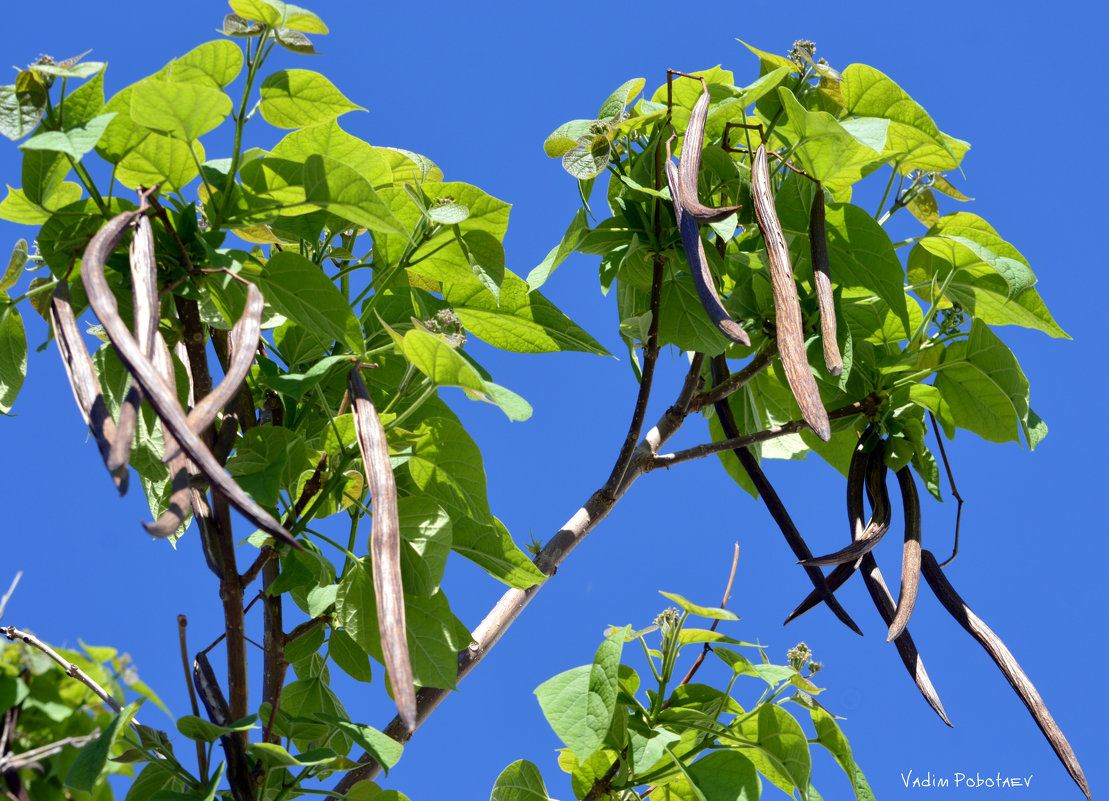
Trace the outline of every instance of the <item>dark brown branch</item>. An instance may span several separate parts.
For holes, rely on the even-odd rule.
[[[754,354],[749,362],[736,372],[731,374],[719,384],[698,394],[691,405],[691,411],[699,411],[735,393],[768,367],[773,361],[777,354],[776,342],[770,341],[759,351]]]
[[[177,616],[179,639],[179,645],[192,714],[198,718],[200,714],[196,693],[190,676],[186,630],[188,624],[186,615],[180,614]],[[204,743],[198,740],[196,744],[198,770],[202,782],[208,782],[208,768]]]
[[[953,549],[951,555],[939,567],[945,567],[952,562],[958,553],[961,522],[961,517],[964,501],[957,489],[953,474],[936,420],[933,413],[929,410],[929,419],[936,437],[937,443],[948,479],[953,497],[957,500],[957,508]]]

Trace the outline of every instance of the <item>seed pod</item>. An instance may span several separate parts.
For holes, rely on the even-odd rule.
[[[894,620],[891,622],[887,641],[892,641],[905,628],[914,608],[919,586],[921,557],[921,519],[919,499],[915,484],[910,468],[906,465],[897,471],[897,476],[902,495],[905,521],[905,534],[901,586]]]
[[[82,277],[90,303],[125,366],[136,380],[158,415],[178,441],[181,447],[213,487],[225,496],[231,505],[259,528],[296,548],[301,548],[294,538],[267,512],[247,495],[221,467],[208,448],[191,429],[174,393],[167,386],[159,372],[143,353],[119,316],[117,303],[108,286],[104,273],[104,266],[108,256],[121,239],[123,230],[139,212],[124,212],[111,220],[100,229],[87,246],[82,264]]]
[[[732,206],[716,208],[708,207],[700,203],[698,184],[699,171],[704,143],[704,136],[710,97],[705,79],[701,78],[703,92],[692,108],[684,136],[680,162],[678,168],[678,180],[684,211],[700,223],[717,222],[740,210],[740,206]]]
[[[809,240],[814,274],[814,284],[820,315],[822,341],[826,366],[831,375],[837,376],[842,373],[843,364],[837,341],[837,327],[830,274],[826,237],[824,194],[823,186],[819,184],[810,212]]]
[[[668,145],[668,156],[665,162],[665,169],[684,249],[698,296],[705,311],[718,330],[732,341],[746,346],[750,346],[750,339],[741,326],[733,320],[724,308],[716,291],[696,220],[685,209],[685,198],[682,193],[677,170],[670,159]]]
[[[175,438],[164,422],[159,421],[163,436],[166,454],[175,453],[176,455],[166,460],[171,474],[171,494],[168,509],[153,523],[143,523],[144,528],[153,536],[164,538],[172,536],[185,521],[192,508],[187,456],[179,449]],[[165,379],[167,387],[176,395],[176,382],[172,360],[167,346],[162,338],[158,335],[154,355],[154,365]]]
[[[794,553],[800,559],[811,558],[811,552],[773,487],[750,450],[744,447],[732,450],[749,476]],[[836,598],[819,568],[806,566],[805,570],[819,597],[842,622],[862,637],[862,632]],[[727,399],[715,402],[714,407],[725,436],[730,439],[739,436],[739,431]],[[726,360],[721,356],[715,358],[712,363],[713,381],[717,385],[727,377]]]
[[[383,655],[400,716],[409,732],[416,731],[417,715],[414,682],[409,656],[400,560],[400,534],[395,481],[384,431],[358,367],[354,366],[349,373],[348,382],[356,434],[372,497],[373,519],[371,538],[372,569]]]
[[[875,547],[889,529],[891,520],[891,509],[886,484],[887,469],[884,463],[882,442],[876,448],[865,461],[866,476],[866,486],[872,495],[874,506],[871,518],[864,529],[858,532],[852,544],[834,553],[808,560],[802,564],[816,566],[850,564],[853,572],[860,558]],[[860,523],[861,521],[861,500],[862,486],[861,481],[859,487]]]
[[[106,466],[109,460],[112,444],[116,436],[116,426],[108,411],[93,363],[76,324],[69,298],[68,286],[64,278],[55,287],[49,306],[50,319],[59,348],[65,370],[77,404],[96,442]],[[128,472],[126,466],[109,471],[120,495],[125,495],[128,485]]]
[[[817,435],[824,441],[830,440],[830,422],[821,401],[816,381],[809,367],[805,346],[798,295],[782,227],[778,219],[771,189],[765,145],[759,145],[752,163],[752,193],[757,222],[763,235],[770,263],[770,273],[776,312],[777,339],[785,376],[805,420]]]
[[[978,641],[999,668],[1027,709],[1074,781],[1089,799],[1091,795],[1084,773],[1072,748],[1053,718],[1035,687],[1003,642],[983,621],[974,614],[948,581],[943,571],[930,551],[925,550],[922,554],[921,566],[924,576],[935,595],[955,620]]]

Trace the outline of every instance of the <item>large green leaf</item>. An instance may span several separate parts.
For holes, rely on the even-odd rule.
[[[376,189],[393,183],[390,151],[374,147],[342,130],[335,119],[323,124],[289,133],[272,149],[271,156],[301,162],[313,155],[321,155],[342,163],[353,170]]]
[[[549,679],[536,688],[535,693],[545,717],[561,740],[566,744],[578,759],[584,761],[599,749],[611,724],[615,710],[618,685],[618,670],[626,629],[621,628],[610,635],[598,649],[592,664],[571,669]]]
[[[306,9],[278,0],[229,0],[229,4],[235,13],[247,19],[261,21],[274,28],[285,28],[306,33],[328,34],[328,27],[316,14]]]
[[[424,418],[415,429],[408,464],[409,473],[420,491],[440,504],[449,512],[455,524],[466,518],[489,523],[490,515],[486,491],[486,480],[480,449],[457,419],[436,416]]]
[[[192,141],[219,126],[232,110],[232,99],[221,89],[208,85],[193,83],[181,83],[163,80],[147,79],[136,84],[132,89],[130,113],[132,118],[138,125],[188,141]]]
[[[469,213],[467,218],[458,225],[462,231],[484,231],[490,234],[498,241],[502,241],[506,233],[511,205],[486,193],[478,187],[462,182],[440,182],[423,184],[422,190],[433,205],[449,202],[465,206]]]
[[[716,751],[709,754],[690,765],[687,770],[688,777],[706,801],[758,801],[761,791],[761,782],[754,764],[742,754],[735,751]]]
[[[1001,276],[1007,285],[1008,294],[1007,301],[1028,289],[1035,283],[1035,276],[1027,266],[1011,258],[999,255],[978,243],[964,237],[940,235],[930,235],[924,237],[917,242],[913,249],[922,249],[950,265],[956,271],[970,271],[978,276],[991,271]]]
[[[223,88],[232,82],[242,69],[244,59],[241,48],[226,40],[215,40],[200,45],[170,63],[169,68],[169,79],[175,82],[201,84],[218,88]]]
[[[293,251],[283,251],[274,254],[266,263],[258,279],[266,300],[285,316],[312,332],[319,332],[337,341],[343,342],[357,354],[364,348],[361,327],[342,294],[320,267]]]
[[[404,333],[402,344],[402,349],[406,358],[438,386],[457,386],[484,393],[486,384],[483,379],[468,361],[440,335],[435,334],[420,327],[416,327]]]
[[[141,140],[129,148],[117,165],[115,176],[124,185],[133,189],[143,186],[161,185],[163,191],[181,190],[198,175],[197,162],[203,163],[205,159],[204,149],[200,141],[188,142],[163,134],[148,132]]]
[[[22,224],[41,225],[49,219],[51,212],[77,201],[81,198],[83,190],[79,184],[72,182],[62,182],[42,205],[36,204],[29,200],[23,190],[8,187],[8,194],[0,205],[0,219]]]
[[[78,161],[95,147],[115,113],[107,113],[62,131],[48,131],[35,135],[19,146],[24,150],[35,150],[52,151],[68,155]]]
[[[299,475],[313,466],[301,435],[287,428],[266,425],[249,428],[236,442],[236,448],[226,465],[227,470],[254,499],[266,506],[277,507],[281,491],[291,492]]]
[[[103,68],[86,82],[67,95],[64,102],[63,111],[63,122],[66,128],[85,123],[101,115],[105,104],[105,100],[103,88],[104,72]]]
[[[32,203],[45,205],[64,180],[72,166],[63,153],[52,150],[42,150],[32,149],[24,151],[21,172],[23,192]]]
[[[526,760],[518,760],[505,768],[496,780],[489,801],[548,801],[549,797],[539,769],[532,763]]]
[[[467,517],[456,518],[453,524],[453,535],[451,549],[481,567],[491,576],[514,588],[526,589],[544,581],[546,577],[526,554],[516,545],[507,529],[499,519],[493,517],[491,522],[479,522]]]
[[[673,345],[686,352],[702,352],[712,356],[721,354],[729,343],[708,317],[698,296],[692,278],[687,271],[675,276],[669,276],[663,281],[658,332],[660,345]]]
[[[601,345],[560,311],[538,291],[529,292],[528,283],[506,270],[498,301],[479,279],[444,285],[444,297],[457,314],[467,331],[493,346],[504,350],[528,353],[545,353],[561,351],[578,351],[603,355],[610,355]]]
[[[541,263],[530,271],[525,281],[532,290],[539,288],[562,262],[575,250],[584,236],[589,230],[588,219],[584,209],[579,209],[571,222],[559,244],[550,251]]]
[[[856,801],[875,801],[875,797],[863,773],[856,764],[849,744],[832,715],[823,708],[817,705],[809,709],[812,720],[817,733],[817,741],[831,753],[850,780]]]
[[[14,85],[0,86],[0,133],[12,140],[21,138],[34,130],[38,126],[47,105],[47,91],[29,69],[18,72]]]
[[[310,155],[304,163],[304,189],[307,202],[326,209],[372,231],[397,234],[407,237],[410,233],[386,205],[370,183],[354,169],[339,161],[320,155]]]
[[[21,316],[17,308],[11,304],[7,293],[0,290],[0,412],[5,413],[9,412],[25,380],[27,368],[27,341]]]
[[[327,723],[348,736],[381,764],[385,773],[399,761],[403,751],[403,745],[380,731],[370,726],[352,723],[346,720],[324,713],[316,713],[315,717]]]
[[[81,750],[66,776],[65,785],[75,790],[86,792],[91,792],[106,768],[112,747],[120,736],[127,728],[142,703],[141,699],[124,708],[100,735]]]
[[[401,548],[401,560],[405,591],[411,594],[430,596],[437,592],[444,573],[452,542],[452,522],[446,510],[429,498],[418,496],[398,497],[398,517],[402,540],[406,547]]]
[[[278,128],[300,128],[326,123],[349,111],[366,109],[349,101],[328,79],[318,72],[296,69],[278,71],[266,77],[261,86],[260,112],[266,121]]]
[[[803,798],[808,788],[811,771],[811,758],[806,735],[798,722],[784,708],[769,702],[761,707],[757,716],[757,729],[759,746],[774,760],[777,767],[789,777],[795,787],[801,789]]]
[[[990,329],[988,325],[976,319],[972,324],[969,339],[956,342],[947,347],[935,383],[956,424],[994,442],[1018,441],[1021,430],[1028,438],[1029,400],[1029,384],[1012,352]]]

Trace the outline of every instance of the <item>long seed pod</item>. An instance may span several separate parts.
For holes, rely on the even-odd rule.
[[[824,194],[823,186],[819,184],[810,212],[809,240],[814,276],[814,285],[821,319],[821,334],[826,367],[831,375],[837,376],[842,373],[843,364],[837,341],[837,326],[830,275],[826,236]]]
[[[134,331],[136,340],[142,352],[149,358],[153,357],[154,341],[160,315],[153,235],[148,216],[142,215],[137,218],[130,248],[130,263],[133,291]],[[123,467],[128,463],[142,399],[141,390],[131,381],[121,405],[117,425],[118,434],[114,441],[108,465],[113,470]]]
[[[143,523],[145,530],[154,536],[163,538],[172,536],[183,524],[191,509],[191,488],[189,479],[187,458],[178,446],[175,438],[164,422],[160,421],[166,453],[177,453],[174,457],[167,460],[171,478],[171,494],[168,509],[154,523]],[[153,357],[154,364],[165,379],[167,387],[176,395],[176,382],[171,355],[165,342],[158,335]]]
[[[112,444],[116,436],[116,426],[108,411],[99,381],[90,356],[78,329],[69,300],[68,286],[64,278],[55,286],[50,305],[50,318],[66,373],[78,406],[97,444],[103,460],[108,465]],[[109,471],[120,496],[127,492],[129,474],[125,466]]]
[[[678,167],[678,181],[685,213],[702,223],[719,221],[740,210],[740,206],[731,206],[716,208],[708,207],[700,203],[698,184],[699,171],[704,143],[704,137],[710,99],[709,91],[704,78],[700,78],[703,90],[701,95],[693,106],[684,135],[680,163]]]
[[[755,458],[748,448],[734,448],[733,452],[749,476],[794,553],[800,560],[811,558],[811,552],[792,520],[779,497]],[[842,622],[862,637],[862,632],[836,598],[819,568],[806,566],[805,570],[819,596]],[[730,439],[740,435],[728,402],[726,398],[715,403],[714,407],[725,436]],[[712,366],[713,381],[716,386],[727,377],[726,360],[721,356],[713,359]]]
[[[860,558],[875,547],[889,529],[891,520],[891,508],[886,485],[887,470],[883,457],[883,449],[880,442],[878,446],[865,460],[866,484],[873,501],[873,511],[870,520],[862,530],[856,532],[854,541],[843,549],[827,555],[807,560],[802,564],[816,566],[850,564],[852,572]],[[862,482],[858,488],[858,497],[859,511],[857,519],[861,525],[861,504]]]
[[[732,341],[747,346],[751,345],[749,336],[737,322],[733,320],[724,308],[716,291],[696,220],[687,212],[686,199],[681,188],[679,173],[671,161],[668,142],[665,170],[686,257],[698,296],[705,311],[718,330]]]
[[[417,715],[413,676],[409,656],[400,560],[400,533],[395,481],[384,431],[358,367],[351,368],[348,378],[356,435],[366,471],[372,498],[373,518],[371,534],[371,551],[378,620],[385,663],[393,689],[400,717],[410,733],[417,727]]]
[[[891,641],[903,631],[913,611],[919,587],[921,556],[921,514],[918,494],[910,468],[907,464],[896,472],[902,496],[905,522],[905,538],[904,542],[901,586],[894,619],[891,623],[887,641]]]
[[[764,239],[770,263],[770,273],[776,312],[777,339],[785,376],[805,420],[817,435],[826,442],[830,439],[830,424],[827,413],[822,404],[815,379],[809,367],[806,351],[798,295],[783,231],[777,215],[770,184],[768,164],[765,145],[759,144],[752,163],[752,193],[756,219]]]
[[[205,654],[201,652],[195,656],[193,670],[193,682],[197,693],[206,710],[210,720],[218,726],[226,726],[232,723],[230,709],[213,670]],[[244,746],[238,732],[231,732],[220,737],[221,742],[228,758],[229,784],[235,801],[247,801],[254,798],[250,790],[250,777]]]
[[[121,239],[123,231],[138,212],[124,212],[111,220],[100,229],[87,246],[82,264],[82,277],[90,303],[122,361],[139,385],[158,415],[178,441],[180,446],[214,488],[225,496],[230,504],[260,529],[298,549],[300,545],[273,517],[247,495],[221,467],[208,448],[191,429],[174,393],[167,386],[158,371],[141,350],[119,315],[117,303],[108,286],[103,268],[108,256]]]
[[[1070,775],[1089,800],[1091,796],[1087,780],[1072,748],[1053,718],[1035,687],[1003,642],[981,619],[976,616],[950,583],[931,552],[925,549],[922,554],[922,572],[935,595],[955,620],[980,643],[1008,681],[1026,707]]]

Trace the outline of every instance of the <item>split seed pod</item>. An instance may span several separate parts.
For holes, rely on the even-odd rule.
[[[730,206],[717,208],[707,207],[700,203],[698,185],[700,164],[704,145],[704,137],[710,99],[709,90],[704,79],[700,78],[703,91],[691,110],[690,117],[684,135],[680,162],[678,168],[678,180],[684,211],[700,223],[717,222],[740,210],[740,206]]]
[[[895,616],[890,625],[887,641],[891,641],[905,628],[914,608],[919,587],[921,558],[921,517],[919,499],[915,484],[910,468],[907,464],[896,472],[903,500],[905,531],[901,585]]]
[[[1035,687],[1003,642],[981,619],[976,616],[950,583],[932,553],[924,550],[921,563],[923,574],[933,592],[954,619],[979,642],[999,668],[1027,709],[1074,781],[1089,799],[1091,796],[1087,780],[1072,748],[1053,718]]]
[[[818,436],[826,442],[830,439],[830,421],[820,399],[818,387],[810,369],[804,343],[804,337],[798,295],[783,231],[777,215],[770,184],[768,163],[765,145],[759,145],[752,163],[752,194],[757,223],[763,235],[770,263],[770,271],[776,314],[777,338],[784,373],[804,419]]]
[[[889,529],[891,520],[891,507],[886,485],[887,470],[883,456],[883,446],[881,442],[867,458],[859,460],[864,463],[866,474],[865,483],[873,502],[873,512],[870,520],[862,531],[856,531],[854,541],[844,548],[831,554],[809,560],[802,564],[816,566],[850,564],[852,572],[863,555],[875,547]],[[861,526],[861,511],[863,482],[860,481],[857,489],[858,497],[858,521]]]
[[[842,373],[843,364],[837,341],[837,325],[830,274],[826,236],[824,194],[823,186],[819,184],[810,212],[809,240],[814,276],[814,285],[820,314],[822,342],[826,366],[831,375],[837,376]]]
[[[386,436],[358,367],[354,366],[349,373],[348,382],[357,439],[366,471],[372,499],[373,516],[371,536],[372,572],[383,655],[401,719],[409,732],[416,731],[417,714],[414,684],[406,636],[407,631],[400,561],[400,533],[395,480],[389,456]]]

